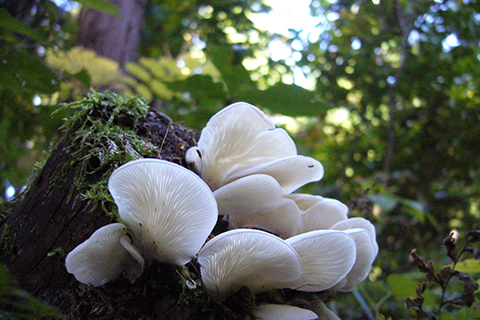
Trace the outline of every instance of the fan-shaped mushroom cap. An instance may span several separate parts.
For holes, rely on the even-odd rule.
[[[284,239],[288,238],[297,234],[299,228],[302,222],[300,212],[293,200],[282,198],[277,202],[281,205],[276,209],[272,211],[264,213],[259,213],[247,215],[233,215],[229,216],[229,229],[240,228],[252,228],[259,229],[270,232]]]
[[[137,250],[131,243],[131,241],[127,234],[127,230],[126,226],[120,223],[115,223],[104,226],[93,233],[91,237],[79,245],[66,256],[66,267],[68,272],[73,274],[78,281],[98,287],[116,278],[123,273],[132,283],[143,272],[144,260]]]
[[[297,155],[296,146],[285,130],[276,128],[271,120],[259,109],[247,103],[239,102],[226,107],[213,116],[202,131],[200,140],[194,152],[187,151],[186,158],[187,162],[192,163],[201,168],[201,176],[214,191],[225,184],[245,175],[238,175],[233,178],[236,173],[251,167],[284,158],[289,158]]]
[[[340,230],[346,230],[356,228],[364,229],[368,231],[371,237],[373,244],[375,257],[378,253],[378,245],[376,241],[376,230],[373,224],[369,221],[363,218],[355,217],[357,218],[351,218],[338,222],[331,227],[331,229]]]
[[[325,200],[325,198],[317,195],[303,194],[297,193],[293,193],[291,194],[285,195],[285,197],[294,200],[297,205],[301,211],[305,211],[307,210],[314,205],[321,201]]]
[[[269,212],[274,210],[283,204],[282,191],[281,187],[277,181],[271,176],[264,174],[256,174],[244,177],[225,185],[214,191],[218,206],[220,215],[248,215],[260,212]]]
[[[340,282],[332,288],[339,291],[351,291],[369,275],[372,266],[378,252],[378,245],[375,239],[375,230],[373,226],[369,221],[362,218],[352,218],[338,223],[332,227],[332,229],[341,230],[351,235],[355,240],[357,248],[355,264],[347,276]],[[345,229],[352,226],[356,226],[355,228]]]
[[[215,198],[207,185],[194,173],[180,166],[170,162],[154,159],[142,159],[129,162],[114,171],[109,180],[108,187],[119,209],[119,214],[123,222],[132,230],[135,242],[139,247],[145,256],[163,262],[182,265],[190,261],[199,250],[212,230],[218,218],[218,212]]]
[[[314,312],[310,310],[288,305],[268,304],[263,304],[254,309],[254,314],[258,319],[265,320],[276,320],[280,319],[297,320],[314,320],[319,318]]]
[[[296,280],[302,273],[302,266],[298,255],[293,248],[283,240],[269,233],[257,230],[243,229],[236,229],[221,234],[208,242],[201,250],[198,255],[198,261],[201,267],[201,274],[202,280],[208,290],[222,297],[244,285],[254,292],[266,291],[277,287],[279,279],[286,281]]]
[[[292,194],[290,195],[284,195],[285,198],[293,199],[303,211],[301,216],[302,218],[302,224],[298,232],[299,233],[303,233],[315,230],[327,229],[331,228],[334,224],[347,219],[348,207],[338,200],[302,194]]]
[[[354,238],[345,232],[334,230],[318,230],[301,234],[293,237],[286,240],[297,252],[302,262],[303,270],[302,276],[298,279],[288,283],[283,286],[301,291],[312,292],[327,290],[332,287],[345,277],[352,268],[355,262],[356,250],[355,242]]]
[[[227,183],[242,177],[253,174],[267,174],[275,178],[279,182],[282,187],[284,194],[288,194],[299,188],[307,183],[320,180],[324,174],[324,169],[322,164],[318,161],[312,158],[298,155],[287,157],[267,162],[257,164],[235,172],[229,175],[225,179]]]

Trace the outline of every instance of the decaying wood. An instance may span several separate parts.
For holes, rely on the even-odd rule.
[[[21,287],[50,304],[57,307],[70,319],[196,319],[195,308],[187,308],[178,304],[182,289],[174,267],[166,264],[153,265],[133,285],[124,278],[99,288],[95,288],[78,283],[65,269],[65,255],[89,237],[97,229],[111,222],[112,218],[106,215],[103,207],[93,203],[85,198],[81,190],[72,189],[76,178],[75,173],[82,164],[82,157],[73,159],[71,145],[80,138],[76,128],[70,129],[53,150],[50,156],[20,201],[0,223],[0,232],[5,250],[0,255],[0,263],[5,264],[10,272],[18,281]],[[131,122],[113,124],[134,129],[136,134],[159,151],[159,157],[185,166],[184,154],[187,149],[195,144],[195,133],[181,124],[175,124],[166,116],[150,110],[145,118],[131,119]],[[111,115],[98,113],[94,109],[88,116],[96,120],[105,121]],[[95,172],[94,177],[101,177],[104,172]],[[84,149],[85,156],[93,150]],[[93,157],[87,161],[102,161]],[[77,164],[72,167],[67,167],[72,161]],[[105,145],[107,150],[113,146]]]

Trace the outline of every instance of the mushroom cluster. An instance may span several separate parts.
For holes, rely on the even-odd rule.
[[[189,149],[186,154],[187,163],[199,174],[169,162],[155,159],[142,159],[129,162],[115,170],[109,179],[108,187],[119,210],[120,223],[114,223],[98,229],[92,236],[69,253],[66,259],[67,271],[82,283],[100,286],[122,274],[133,282],[140,276],[145,266],[155,261],[181,266],[196,258],[200,266],[201,284],[212,294],[222,299],[242,287],[248,287],[253,293],[264,292],[276,288],[315,292],[331,289],[345,291],[352,290],[367,277],[378,251],[374,225],[362,218],[348,218],[348,207],[337,200],[292,192],[307,183],[320,180],[323,176],[323,166],[316,159],[298,155],[295,144],[285,130],[279,128],[259,109],[242,101],[226,107],[211,118],[202,132],[197,146]],[[280,313],[290,319],[315,319],[315,315],[335,318],[320,302],[315,312],[287,306],[261,305],[255,311],[257,316],[264,319],[280,318]],[[228,220],[229,229],[206,242],[220,215]]]
[[[258,107],[242,102],[227,106],[211,118],[202,132],[197,146],[189,149],[186,154],[186,160],[211,188],[218,204],[219,215],[227,217],[230,229],[245,228],[265,230],[278,236],[294,247],[305,241],[313,242],[308,246],[315,249],[315,241],[324,242],[321,246],[323,251],[315,253],[314,249],[305,250],[299,253],[303,264],[303,276],[286,286],[304,291],[320,291],[334,287],[338,290],[346,291],[354,289],[368,274],[378,251],[374,226],[368,221],[362,218],[348,218],[348,207],[340,201],[306,194],[297,194],[291,193],[307,183],[320,180],[324,173],[322,164],[313,158],[297,155],[296,145],[284,129],[276,128],[274,124]],[[323,267],[315,269],[308,265],[312,261],[301,257],[310,253],[313,258],[322,261]],[[325,269],[330,267],[336,274],[329,274]],[[341,250],[343,254],[337,254],[336,250]]]
[[[215,198],[207,185],[194,173],[174,163],[155,159],[139,159],[127,163],[114,171],[108,181],[108,187],[118,208],[120,218],[123,223],[114,223],[100,228],[92,236],[69,253],[66,258],[66,267],[68,272],[73,274],[78,281],[95,286],[100,286],[116,278],[123,273],[132,283],[140,276],[144,268],[144,264],[155,261],[169,263],[180,266],[189,262],[197,253],[204,244],[217,222],[218,214]]]

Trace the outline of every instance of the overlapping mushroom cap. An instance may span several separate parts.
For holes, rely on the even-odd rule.
[[[355,263],[356,249],[355,239],[347,233],[341,231],[331,230],[317,230],[298,235],[285,241],[292,246],[298,254],[302,262],[303,270],[301,277],[293,281],[287,283],[284,287],[295,289],[299,291],[314,292],[326,290],[331,288],[343,279],[351,270]]]
[[[361,282],[366,278],[378,253],[378,245],[376,241],[376,234],[375,227],[368,220],[361,218],[347,218],[348,207],[339,201],[305,194],[293,194],[283,196],[289,199],[294,200],[301,212],[301,225],[297,232],[300,234],[308,233],[315,230],[341,230],[352,236],[355,241],[356,249],[354,264],[351,271],[332,289],[342,291],[348,291],[352,290]]]
[[[198,255],[198,261],[201,267],[201,277],[206,288],[211,292],[222,297],[244,285],[254,292],[267,291],[282,285],[279,279],[283,279],[286,281],[298,279],[302,273],[302,267],[300,259],[295,250],[283,240],[269,233],[257,230],[245,229],[237,229],[222,233],[211,240],[202,248]]]
[[[283,193],[288,194],[307,183],[320,180],[323,176],[323,167],[320,162],[312,158],[297,155],[296,146],[285,130],[275,127],[272,121],[258,108],[243,102],[238,102],[226,107],[212,117],[202,131],[198,146],[188,150],[186,156],[187,162],[193,165],[201,176],[214,191],[234,181],[251,175],[260,174],[268,175],[274,178],[279,184]]]
[[[116,170],[109,179],[108,187],[118,207],[120,219],[131,229],[135,243],[145,255],[159,261],[179,265],[183,265],[192,259],[202,246],[215,225],[218,218],[218,213],[215,199],[208,187],[196,174],[180,166],[170,162],[154,159],[142,159],[129,162]]]
[[[144,260],[136,248],[132,245],[127,233],[127,228],[122,223],[114,223],[103,227],[94,232],[90,238],[78,246],[66,256],[66,267],[68,272],[73,274],[78,281],[96,286],[100,286],[114,279],[123,274],[132,282],[138,278],[143,271],[144,265]]]
[[[114,171],[109,180],[108,187],[119,209],[120,218],[124,224],[118,223],[108,225],[96,231],[91,237],[68,254],[66,259],[67,271],[73,274],[80,282],[100,286],[123,273],[133,282],[143,271],[144,261],[157,261],[180,265],[187,263],[195,256],[204,243],[216,223],[218,216],[216,201],[208,186],[194,173],[178,165],[166,161],[154,159],[141,159],[129,162]],[[128,234],[127,228],[131,233],[132,241]]]

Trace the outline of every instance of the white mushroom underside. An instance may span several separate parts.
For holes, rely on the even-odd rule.
[[[66,256],[66,267],[68,272],[73,274],[77,280],[85,284],[90,284],[94,286],[100,286],[118,277],[123,273],[133,282],[143,272],[144,260],[136,249],[131,244],[125,225],[119,223],[115,223],[104,226],[93,233],[91,237],[79,245]]]
[[[218,213],[215,198],[207,185],[194,173],[178,165],[165,161],[153,159],[143,159],[130,162],[116,170],[112,175],[109,181],[109,189],[119,209],[119,214],[122,220],[133,232],[135,242],[146,256],[163,262],[182,265],[188,262],[198,252],[213,228],[218,218]]]
[[[198,254],[198,262],[200,263],[202,280],[208,290],[222,297],[228,293],[246,285],[254,292],[266,291],[277,287],[279,280],[289,281],[299,278],[302,271],[300,259],[294,249],[281,239],[271,234],[262,231],[245,229],[238,229],[223,233],[207,243]]]
[[[306,233],[290,238],[286,240],[297,252],[302,262],[303,270],[303,274],[299,279],[289,282],[284,286],[301,291],[313,292],[326,290],[332,287],[345,277],[352,268],[354,264],[356,255],[356,248],[354,238],[344,232],[333,230],[319,230]]]

